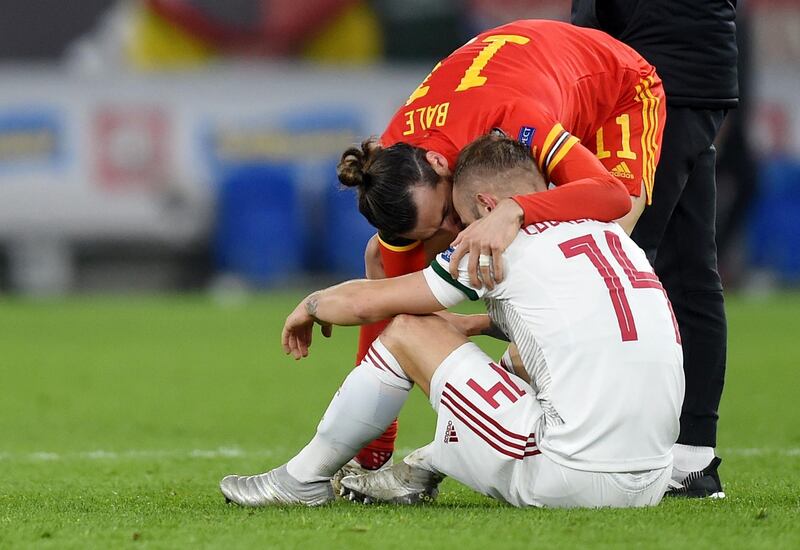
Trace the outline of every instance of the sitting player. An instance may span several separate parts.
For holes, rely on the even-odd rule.
[[[315,321],[327,332],[331,324],[356,325],[398,315],[372,346],[363,362],[348,376],[326,412],[312,441],[287,464],[259,476],[228,476],[221,481],[222,492],[230,501],[249,506],[298,503],[315,506],[334,499],[329,481],[336,471],[395,418],[415,382],[425,392],[439,415],[434,442],[387,470],[342,481],[350,490],[371,499],[408,503],[434,493],[442,475],[450,475],[478,491],[517,506],[588,507],[657,505],[670,479],[672,445],[676,439],[683,392],[682,358],[678,332],[666,295],[642,253],[617,224],[583,220],[534,224],[522,229],[504,255],[506,278],[492,289],[471,287],[463,260],[458,280],[448,274],[450,251],[443,253],[424,271],[392,279],[352,281],[308,296],[288,318],[283,331],[284,349],[296,357],[306,357]],[[454,206],[466,224],[489,214],[504,197],[545,190],[545,184],[526,147],[508,139],[486,135],[462,151],[454,176]],[[452,325],[433,313],[467,299],[475,300],[485,298],[492,321],[517,345],[521,360],[512,373],[494,362]]]
[[[665,106],[662,84],[653,67],[631,48],[603,33],[555,21],[521,20],[484,31],[442,60],[397,110],[379,140],[366,140],[361,148],[347,149],[337,172],[341,183],[358,189],[360,211],[381,234],[370,241],[365,254],[367,278],[392,277],[420,270],[456,239],[454,270],[461,255],[472,251],[470,271],[477,286],[477,257],[481,254],[499,258],[521,227],[535,222],[587,218],[603,221],[618,220],[629,233],[651,196],[654,170],[658,160]],[[456,236],[461,227],[449,202],[452,174],[460,149],[495,127],[529,147],[546,180],[555,186],[550,193],[517,196],[501,201],[489,216]],[[357,456],[357,465],[371,471],[390,461],[397,427],[393,424],[386,433]],[[386,322],[361,327],[357,358],[359,364]],[[496,269],[493,275],[501,280],[503,271]]]

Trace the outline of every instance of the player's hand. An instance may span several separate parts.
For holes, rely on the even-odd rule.
[[[314,323],[319,322],[307,312],[306,305],[306,299],[295,308],[286,320],[282,333],[282,346],[284,351],[287,355],[291,355],[297,360],[308,356],[309,350],[312,340]],[[323,336],[328,337],[332,336],[332,325],[324,323],[320,323]]]
[[[440,311],[435,313],[450,324],[465,336],[469,337],[483,334],[483,332],[489,325],[489,319],[487,314],[477,314],[469,315],[453,313],[448,311]]]
[[[471,285],[476,289],[482,286],[481,280],[490,290],[504,278],[502,258],[502,254],[518,234],[523,218],[523,210],[516,202],[510,199],[504,199],[498,203],[497,207],[487,216],[471,224],[458,235],[451,245],[455,249],[450,260],[450,275],[457,280],[460,261],[465,254],[469,253],[468,271]],[[479,259],[481,255],[492,259],[487,265],[479,266]]]

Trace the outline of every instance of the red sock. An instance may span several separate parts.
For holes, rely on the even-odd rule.
[[[397,434],[398,421],[395,419],[385,432],[375,440],[366,446],[356,455],[355,460],[364,468],[370,470],[376,470],[383,466],[393,455],[394,447]]]
[[[357,358],[356,365],[360,364],[374,341],[386,327],[389,324],[390,320],[385,320],[368,325],[364,325],[360,328],[358,346]]]
[[[421,242],[402,247],[391,246],[381,241],[380,252],[385,274],[389,277],[394,277],[418,271],[424,268],[427,263],[424,248]],[[392,456],[398,428],[398,423],[396,419],[380,437],[367,445],[356,455],[355,460],[366,469],[375,470],[384,465]],[[361,362],[374,341],[390,322],[388,320],[360,327],[357,364]]]

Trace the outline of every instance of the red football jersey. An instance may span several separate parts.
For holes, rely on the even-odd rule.
[[[388,146],[401,141],[440,153],[446,157],[452,171],[460,150],[474,139],[497,128],[530,147],[542,172],[554,185],[577,182],[594,183],[593,194],[580,196],[583,200],[603,202],[598,185],[619,186],[619,182],[609,175],[615,165],[605,165],[597,159],[604,153],[602,127],[611,119],[619,124],[621,138],[629,142],[617,148],[626,167],[635,165],[630,159],[638,154],[629,147],[631,140],[639,152],[643,168],[636,182],[627,182],[629,194],[639,195],[640,182],[644,181],[649,196],[653,173],[647,174],[649,166],[654,171],[660,133],[657,115],[663,111],[663,93],[653,67],[632,49],[602,32],[554,21],[522,20],[489,30],[479,35],[441,61],[395,114],[381,138],[382,145]],[[545,206],[557,196],[541,196],[530,207],[522,201],[526,222],[564,218],[564,212],[555,205]],[[635,102],[641,105],[632,141],[629,122],[619,116]],[[595,209],[581,210],[581,216],[603,218],[606,213],[598,205]],[[639,140],[636,131],[648,138]]]

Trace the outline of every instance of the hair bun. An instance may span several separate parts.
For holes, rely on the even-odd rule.
[[[349,187],[359,187],[367,184],[369,179],[367,171],[373,159],[375,154],[381,147],[376,137],[370,137],[362,143],[360,148],[356,147],[351,147],[345,150],[337,166],[337,176],[342,185]]]

